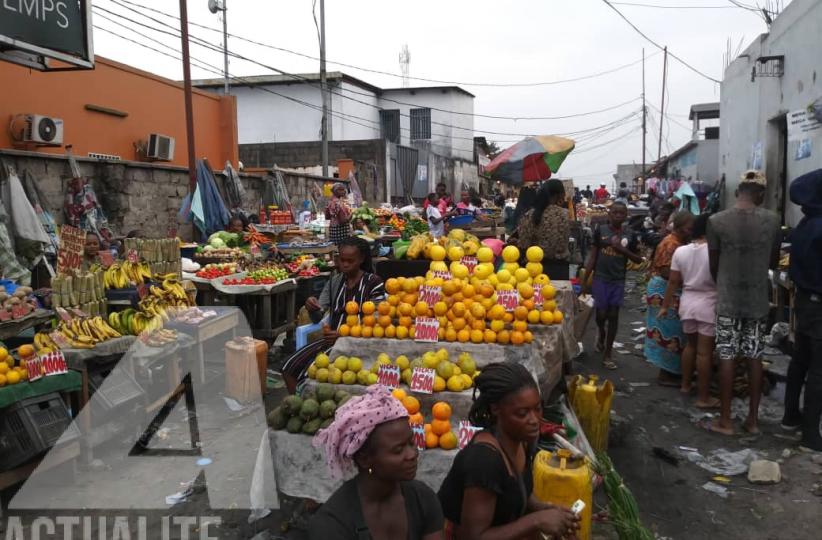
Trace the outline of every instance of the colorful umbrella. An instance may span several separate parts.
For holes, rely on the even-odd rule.
[[[492,179],[507,183],[516,185],[526,182],[534,182],[549,179],[553,173],[557,172],[566,157],[575,148],[575,142],[571,139],[555,136],[537,136],[527,138],[517,143],[500,153],[485,169]]]

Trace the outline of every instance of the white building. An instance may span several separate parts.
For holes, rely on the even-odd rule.
[[[818,0],[793,0],[774,20],[768,32],[758,37],[725,71],[721,89],[722,131],[720,141],[720,170],[726,177],[725,206],[731,202],[741,174],[749,168],[762,169],[768,177],[767,205],[782,215],[784,224],[795,226],[803,213],[788,200],[788,186],[792,180],[803,174],[822,167],[822,123],[814,119],[814,112],[822,120],[822,3]]]
[[[720,103],[694,104],[690,110],[689,118],[692,122],[692,140],[672,153],[667,159],[667,176],[692,181],[702,181],[709,185],[714,185],[720,177],[719,172],[719,143],[720,129],[719,125],[720,111]]]

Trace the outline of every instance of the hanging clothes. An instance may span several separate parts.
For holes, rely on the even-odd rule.
[[[49,255],[56,256],[59,246],[59,240],[57,232],[57,226],[52,215],[44,208],[42,203],[43,197],[38,186],[30,172],[27,169],[23,174],[23,186],[29,201],[37,214],[41,224],[49,240],[45,247],[45,253]]]
[[[209,236],[215,232],[222,230],[226,227],[230,219],[230,215],[223,201],[212,172],[204,160],[198,160],[196,166],[196,175],[197,181],[194,192],[186,196],[183,201],[178,216],[184,221],[192,221],[204,236]]]
[[[699,201],[688,181],[682,183],[678,190],[675,192],[674,197],[681,201],[680,209],[689,211],[692,215],[700,215],[700,210]]]
[[[229,161],[226,161],[223,173],[225,176],[225,188],[226,198],[229,209],[233,212],[242,212],[242,205],[245,194],[245,190],[240,179],[238,174],[234,169]]]

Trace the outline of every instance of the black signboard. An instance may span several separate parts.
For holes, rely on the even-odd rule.
[[[11,45],[11,48],[37,53],[47,57],[51,56],[63,60],[68,57],[90,62],[92,56],[89,24],[90,0],[0,0],[0,44]]]

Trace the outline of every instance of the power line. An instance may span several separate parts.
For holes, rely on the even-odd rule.
[[[608,75],[632,67],[641,63],[642,59],[607,70],[595,73],[562,80],[524,83],[492,83],[453,81],[410,76],[409,78],[423,82],[450,85],[481,87],[525,87],[548,86],[577,82]],[[234,34],[228,33],[229,37],[256,45],[317,61],[320,59],[311,55],[265,43]],[[327,63],[371,73],[389,76],[402,79],[403,75],[326,59]],[[128,0],[121,0],[117,2],[112,0],[114,4],[125,3],[140,9],[149,11],[175,19],[180,20],[175,15],[153,8],[135,3]],[[189,21],[189,25],[198,27],[215,32],[222,33],[223,30]],[[658,52],[646,58],[646,60],[658,54]]]
[[[688,5],[668,5],[650,4],[626,2],[612,2],[612,4],[633,7],[653,8],[660,9],[734,9],[734,6],[710,6]]]
[[[620,11],[608,0],[601,0],[613,10],[635,30],[639,34],[645,39],[662,51],[663,47],[649,37],[643,32]],[[709,80],[720,85],[721,81],[710,76],[700,71],[669,50],[668,54],[692,71]]]
[[[147,18],[172,30],[172,31],[160,29],[98,6],[93,6],[97,9],[118,17],[153,31],[168,35],[175,38],[180,37],[177,29],[159,20],[143,15]],[[290,73],[229,50],[228,54],[234,57],[257,65],[305,83],[312,87],[319,88],[308,79],[302,76]],[[431,125],[438,125],[452,129],[496,135],[525,137],[534,136],[534,133],[499,132],[453,125],[432,120]],[[207,49],[217,52],[223,52],[222,48],[213,45],[190,33],[190,38],[193,38],[195,44]],[[332,94],[378,110],[384,110],[377,105],[357,99],[342,93],[330,91]],[[598,126],[563,134],[570,136],[595,131],[613,124],[612,122],[602,126]],[[633,113],[615,122],[619,122],[629,118],[637,113]],[[410,118],[410,114],[400,114],[406,118]],[[136,10],[126,8],[139,14]],[[372,120],[362,119],[368,121]]]

